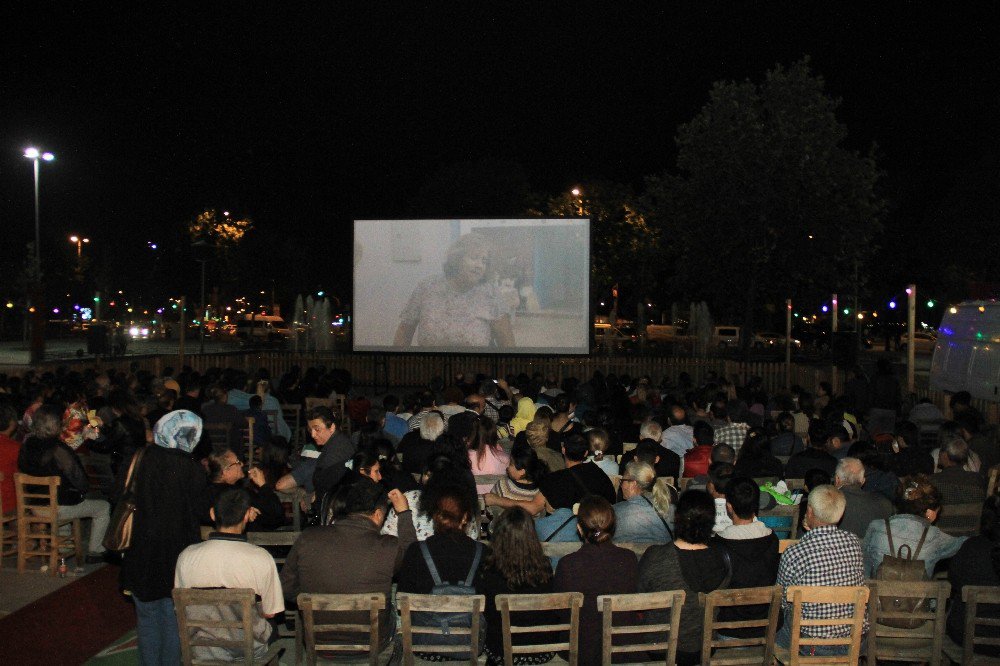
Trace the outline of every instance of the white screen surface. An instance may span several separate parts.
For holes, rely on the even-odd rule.
[[[354,228],[353,347],[355,351],[585,354],[589,352],[589,281],[590,233],[589,218],[530,218],[526,219],[402,220],[355,220]]]

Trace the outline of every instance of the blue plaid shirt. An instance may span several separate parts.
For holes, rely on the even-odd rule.
[[[822,526],[808,531],[799,542],[786,550],[781,557],[776,583],[786,589],[791,586],[865,586],[864,565],[860,540],[853,534],[832,526]],[[820,604],[810,603],[803,606],[803,619],[851,618],[852,604]],[[802,635],[821,638],[840,638],[850,635],[850,625],[832,625],[819,627],[802,627]],[[791,601],[783,593],[782,604],[786,623],[791,626]],[[867,607],[863,630],[868,631]]]

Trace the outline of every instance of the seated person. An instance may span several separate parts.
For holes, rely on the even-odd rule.
[[[483,496],[487,507],[494,506],[492,496],[527,502],[531,501],[539,492],[538,484],[548,473],[546,466],[538,457],[536,450],[523,443],[513,445],[505,476],[496,482],[490,493]]]
[[[273,434],[269,422],[268,416],[263,409],[263,398],[256,394],[249,397],[249,407],[246,412],[245,417],[254,419],[253,432],[253,441],[256,446],[260,446],[264,443],[268,442]]]
[[[714,431],[711,426],[703,421],[699,421],[693,426],[694,440],[694,447],[685,453],[683,471],[684,478],[692,478],[708,473],[714,442]]]
[[[826,450],[826,443],[828,436],[828,428],[825,422],[817,419],[810,424],[809,439],[809,446],[806,450],[791,456],[785,466],[785,478],[793,479],[804,478],[806,472],[812,469],[821,469],[832,479],[838,460]]]
[[[940,493],[933,484],[933,478],[925,475],[904,478],[897,489],[895,505],[897,513],[887,519],[896,556],[903,546],[907,546],[913,558],[924,561],[928,578],[932,576],[938,562],[955,555],[967,538],[950,536],[934,525],[942,506]],[[885,519],[873,519],[868,526],[862,544],[865,563],[865,573],[870,578],[874,578],[883,559],[890,551]],[[918,553],[916,545],[922,542]],[[907,549],[902,549],[903,555],[907,554]]]
[[[682,589],[687,593],[681,615],[676,664],[700,664],[703,614],[699,601],[699,593],[707,593],[728,585],[730,574],[725,559],[724,549],[712,538],[715,509],[712,498],[704,491],[688,490],[678,499],[675,523],[675,540],[670,544],[650,546],[639,561],[637,592],[653,592]],[[650,611],[645,614],[647,623],[666,622],[668,614],[664,611]]]
[[[582,435],[574,433],[567,436],[563,441],[562,450],[566,468],[547,475],[540,484],[539,493],[528,502],[504,498],[493,495],[489,501],[491,506],[498,506],[505,509],[518,505],[532,515],[536,515],[543,509],[550,513],[562,508],[571,508],[589,494],[593,494],[603,497],[609,504],[614,502],[616,494],[609,477],[593,462],[585,462],[589,446]]]
[[[252,511],[250,493],[240,488],[228,488],[216,497],[211,512],[217,531],[212,533],[206,541],[188,546],[178,556],[175,572],[175,588],[250,588],[260,598],[253,625],[255,657],[261,657],[266,653],[268,645],[278,635],[269,620],[285,610],[280,582],[273,556],[262,548],[248,543],[244,533]],[[192,650],[195,659],[233,660],[235,655],[227,648],[197,647]],[[189,614],[200,611],[219,612],[203,606],[189,610]]]
[[[486,597],[484,617],[486,625],[485,651],[488,665],[499,666],[503,664],[503,636],[501,616],[494,600],[498,594],[544,594],[553,592],[553,574],[549,559],[544,555],[531,517],[520,508],[513,508],[500,515],[491,526],[490,551],[484,560],[480,575],[476,580],[476,591]],[[559,623],[552,610],[516,614],[516,623],[527,625],[542,625]],[[555,637],[547,642],[542,635],[516,634],[512,638],[513,646],[525,641],[534,643],[555,642]],[[517,657],[514,663],[543,663],[553,657],[551,653]]]
[[[609,437],[607,431],[602,428],[592,428],[585,433],[589,447],[589,454],[587,461],[595,464],[599,467],[610,477],[614,476],[619,474],[619,465],[612,456],[604,456],[609,446]]]
[[[371,479],[363,478],[342,489],[344,517],[337,520],[335,524],[307,528],[295,542],[281,571],[281,581],[286,600],[292,604],[300,592],[342,594],[381,592],[390,600],[393,577],[398,573],[406,550],[416,539],[410,508],[404,496],[397,489],[387,492]],[[388,648],[396,632],[396,615],[390,606],[378,612],[380,651]],[[337,614],[331,619],[319,617],[317,622],[368,623],[367,611],[353,614]],[[381,534],[381,528],[391,507],[395,514],[401,518],[398,537]],[[357,634],[338,635],[331,633],[318,636],[321,642],[356,642]]]
[[[468,471],[458,466],[453,457],[443,453],[434,455],[428,462],[421,479],[422,483],[421,488],[404,492],[408,505],[412,508],[411,517],[415,527],[417,541],[425,540],[434,534],[433,511],[442,492],[450,492],[456,487],[464,489],[469,502],[478,506],[475,494],[468,490],[467,479]],[[396,537],[398,532],[399,518],[393,509],[389,514],[382,528],[382,533]],[[479,539],[479,520],[472,520],[465,525],[466,533],[472,539]]]
[[[767,450],[767,440],[765,431],[761,428],[755,427],[748,431],[743,444],[739,452],[735,466],[735,475],[751,478],[771,478],[775,481],[783,477],[783,464]]]
[[[729,589],[771,586],[775,582],[780,557],[778,552],[779,542],[772,530],[757,519],[761,493],[755,480],[745,477],[734,477],[727,483],[725,492],[726,506],[732,524],[719,533],[720,542],[731,555],[732,576]],[[719,621],[737,621],[766,618],[769,610],[766,605],[762,607],[745,607],[725,608],[720,610]],[[724,631],[727,636],[745,638],[763,635],[763,629],[749,629],[731,628]]]
[[[615,539],[617,543],[667,543],[672,540],[672,532],[668,524],[671,518],[672,498],[671,490],[663,479],[658,479],[652,466],[644,462],[637,461],[629,463],[625,468],[621,481],[621,492],[624,500],[614,505],[617,525]]]
[[[227,448],[220,453],[216,452],[208,456],[209,477],[210,481],[209,490],[210,503],[214,503],[223,491],[235,486],[245,488],[251,496],[251,503],[249,523],[251,531],[264,531],[277,529],[285,524],[285,512],[280,500],[272,487],[267,484],[263,470],[258,467],[251,467],[245,475],[242,463],[233,451]],[[203,524],[211,524],[212,520],[210,516],[203,516]]]
[[[439,411],[433,410],[425,413],[419,422],[419,426],[403,436],[397,449],[398,453],[402,456],[402,470],[412,474],[422,472],[435,447],[435,441],[445,433],[446,427],[446,421]]]
[[[776,417],[777,434],[770,440],[769,447],[769,452],[774,456],[783,456],[787,457],[805,450],[805,445],[803,441],[795,432],[795,418],[790,412],[782,412]]]
[[[672,477],[675,481],[680,478],[682,458],[662,443],[664,437],[662,427],[658,422],[652,419],[648,419],[639,426],[639,440],[635,449],[622,455],[620,466],[624,466],[638,457],[642,451],[655,452],[657,459],[655,463],[650,459],[644,459],[644,461],[654,465],[658,477]]]
[[[583,592],[585,599],[580,611],[579,632],[579,652],[581,664],[597,664],[601,662],[601,648],[602,642],[601,617],[597,604],[597,596],[604,594],[629,594],[637,591],[638,565],[636,556],[633,551],[614,545],[613,541],[616,529],[615,514],[611,504],[601,497],[589,495],[580,502],[577,531],[584,543],[580,549],[561,558],[557,567],[553,587],[554,592]]]

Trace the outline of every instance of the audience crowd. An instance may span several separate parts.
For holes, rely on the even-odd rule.
[[[602,630],[596,599],[605,594],[685,590],[676,658],[681,665],[701,662],[702,619],[699,592],[771,585],[848,586],[878,577],[884,558],[906,554],[922,562],[927,578],[944,571],[952,585],[947,635],[960,644],[964,637],[963,586],[1000,584],[1000,497],[987,495],[987,474],[1000,460],[997,427],[986,423],[964,392],[951,396],[949,421],[930,401],[907,402],[885,364],[871,383],[858,368],[839,396],[829,384],[769,395],[758,378],[739,385],[711,372],[698,386],[685,373],[656,387],[649,378],[595,374],[585,381],[524,374],[500,378],[459,376],[404,395],[367,396],[353,388],[346,371],[293,367],[274,382],[266,371],[164,369],[161,377],[142,371],[63,371],[0,377],[0,498],[4,512],[14,509],[13,473],[60,477],[59,516],[92,519],[87,560],[121,563],[121,588],[135,603],[142,663],[176,663],[180,651],[171,592],[176,587],[251,587],[259,597],[253,638],[261,655],[276,637],[276,625],[301,593],[417,593],[476,593],[486,595],[482,645],[489,664],[503,664],[503,636],[497,594],[583,592],[579,639],[581,664],[600,662]],[[132,546],[121,555],[105,552],[102,541],[113,508],[134,466],[136,507]],[[290,530],[295,516],[304,526],[279,572],[270,553],[247,542],[246,531]],[[779,528],[767,515],[773,505],[799,500],[800,539],[779,555]],[[983,505],[978,537],[951,536],[950,505]],[[379,636],[390,661],[399,657],[396,610],[390,606],[378,612]],[[777,645],[790,645],[791,600],[783,596]],[[805,608],[805,618],[836,617],[848,608],[821,603]],[[766,617],[766,606],[724,610],[724,620]],[[545,542],[577,542],[580,548],[560,558],[545,556]],[[305,410],[307,399],[343,397],[344,414],[327,405]],[[298,434],[279,406],[299,405],[304,417]],[[837,637],[848,631],[846,626],[803,628],[810,636]],[[536,611],[525,624],[544,625],[559,621],[555,611]],[[514,663],[546,663],[553,653],[520,655]],[[781,481],[802,480],[802,495],[785,493]],[[252,453],[245,444],[246,416],[254,417]],[[662,614],[648,611],[640,621],[661,623]],[[355,641],[334,631],[322,641]],[[538,635],[516,634],[512,640],[538,642]],[[748,637],[755,630],[733,629],[731,638]],[[837,648],[819,645],[811,653],[836,653]],[[630,544],[648,544],[640,558]],[[206,649],[202,657],[227,657]]]

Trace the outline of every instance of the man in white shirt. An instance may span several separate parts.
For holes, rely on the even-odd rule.
[[[179,555],[175,571],[175,588],[250,588],[260,598],[253,624],[255,657],[262,657],[276,633],[269,620],[285,610],[281,585],[273,557],[264,549],[248,543],[245,536],[245,530],[250,517],[251,501],[249,493],[241,488],[230,488],[221,493],[210,511],[217,528],[206,541],[189,546]],[[225,648],[194,647],[195,659],[232,660],[243,656]],[[214,619],[224,616],[231,620],[235,618],[234,609],[203,607],[189,609],[189,615],[199,614],[199,619],[210,619],[202,613],[212,614]]]

